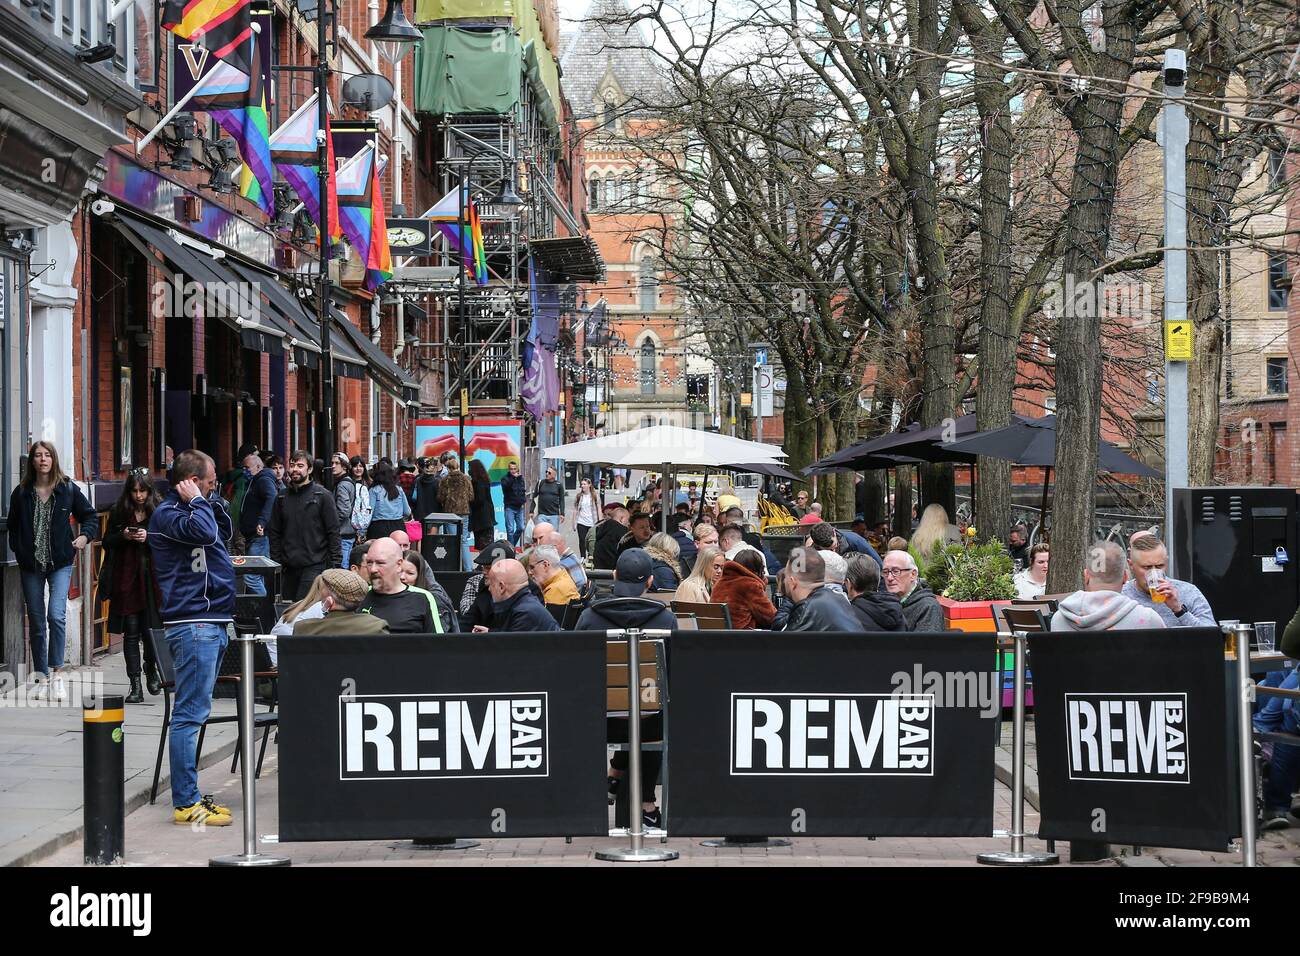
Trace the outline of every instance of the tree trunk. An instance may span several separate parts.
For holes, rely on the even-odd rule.
[[[1057,435],[1052,539],[1053,549],[1047,590],[1055,594],[1082,588],[1085,555],[1095,533],[1096,471],[1100,424],[1103,357],[1100,310],[1065,307],[1058,323],[1054,342],[1056,353]],[[1099,266],[1107,260],[1108,239],[1113,216],[1125,97],[1085,92],[1068,113],[1078,142],[1065,222],[1066,240],[1063,275],[1078,290],[1097,283]],[[1095,55],[1095,67],[1102,81],[1126,82],[1131,77],[1137,31],[1130,12],[1121,14],[1118,0],[1107,0],[1104,12],[1105,51]]]
[[[1013,144],[1010,93],[1002,63],[1007,32],[999,21],[986,19],[975,0],[957,0],[956,11],[976,50],[975,95],[982,133],[980,160],[980,291],[981,295],[976,416],[977,429],[981,431],[1002,427],[1011,423],[1013,393],[1017,374],[1017,339],[1012,315],[1009,211]],[[1006,540],[1012,518],[1012,463],[981,456],[977,464],[978,484],[974,521],[980,541]]]
[[[902,465],[894,469],[895,481],[894,507],[891,530],[893,534],[910,540],[912,530],[911,517],[913,501],[912,486],[912,471],[910,465]]]
[[[810,420],[811,415],[803,378],[796,362],[786,359],[785,364],[786,387],[783,414],[784,437],[782,446],[787,456],[787,468],[798,474],[814,460],[813,449],[814,429]]]

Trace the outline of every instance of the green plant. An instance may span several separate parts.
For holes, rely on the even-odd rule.
[[[951,544],[937,550],[923,568],[923,577],[934,592],[956,601],[1007,600],[1016,596],[1012,560],[1003,545],[996,539],[981,545]]]

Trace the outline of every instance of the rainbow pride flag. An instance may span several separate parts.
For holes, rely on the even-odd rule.
[[[241,195],[255,202],[269,215],[274,215],[273,177],[269,130],[269,120],[260,66],[251,74],[243,72],[227,61],[219,62],[207,78],[201,91],[190,99],[190,106],[193,110],[207,112],[236,142],[245,165],[241,178]],[[256,52],[257,37],[253,35],[250,48],[253,63],[261,64]]]
[[[321,224],[321,204],[319,194],[318,138],[319,124],[318,96],[314,94],[270,137],[271,160],[295,191],[316,224]],[[342,235],[339,219],[338,202],[335,177],[327,177],[328,235],[331,240],[338,240]],[[327,145],[328,169],[335,169],[333,142],[329,132],[329,119],[327,114],[325,141]]]
[[[336,181],[340,225],[345,236],[361,258],[365,268],[365,287],[373,292],[392,276],[392,267],[386,232],[386,218],[380,186],[376,151],[372,144],[367,146],[337,172]]]
[[[162,15],[162,26],[187,40],[201,39],[204,46],[213,56],[228,63],[246,74],[251,75],[258,60],[250,51],[249,39],[253,36],[251,24],[250,0],[166,0]]]
[[[465,268],[478,285],[486,285],[489,280],[481,224],[477,211],[469,196],[465,196],[464,217],[465,228],[462,235],[460,227],[460,210],[457,195],[458,187],[451,190],[428,210],[423,217],[434,223],[460,253]]]

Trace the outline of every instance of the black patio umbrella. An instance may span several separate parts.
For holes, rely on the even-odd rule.
[[[774,463],[755,463],[727,466],[726,470],[743,473],[757,474],[759,475],[804,483],[804,479],[782,466]]]
[[[1017,416],[1020,420],[1008,426],[975,434],[939,447],[950,453],[970,456],[971,461],[980,455],[1012,462],[1020,466],[1045,468],[1041,515],[1045,519],[1047,512],[1047,499],[1051,471],[1055,464],[1056,444],[1056,415],[1050,415],[1037,419],[1029,419]],[[1161,478],[1162,473],[1130,457],[1111,442],[1100,440],[1097,468],[1101,472]]]

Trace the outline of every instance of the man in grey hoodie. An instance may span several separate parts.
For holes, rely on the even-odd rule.
[[[1110,540],[1094,543],[1089,549],[1084,571],[1085,588],[1068,596],[1061,601],[1051,623],[1051,631],[1096,631],[1126,629],[1163,629],[1165,625],[1159,614],[1121,593],[1126,577],[1126,559],[1122,546]]]

